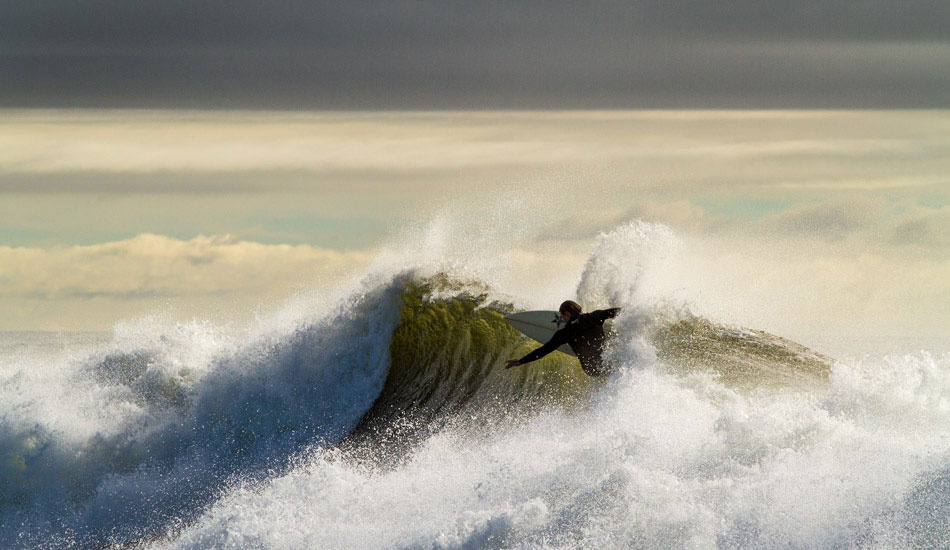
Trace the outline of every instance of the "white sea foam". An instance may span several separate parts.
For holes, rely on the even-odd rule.
[[[333,459],[333,453],[320,453],[298,468],[260,488],[233,491],[168,548],[256,547],[271,548],[599,548],[834,547],[863,543],[915,542],[925,547],[947,544],[947,517],[920,517],[936,507],[946,512],[950,495],[926,493],[933,481],[947,478],[950,388],[945,374],[933,378],[933,371],[950,372],[950,358],[931,361],[913,355],[879,364],[877,377],[854,376],[855,366],[838,365],[828,396],[741,396],[701,377],[680,379],[637,366],[624,373],[595,395],[586,409],[575,415],[553,410],[482,439],[450,430],[428,440],[409,462],[392,471],[357,468]],[[910,379],[896,393],[889,379]],[[906,405],[912,418],[895,413]],[[882,416],[864,413],[882,408]]]

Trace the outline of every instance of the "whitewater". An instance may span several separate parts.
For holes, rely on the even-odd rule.
[[[950,349],[937,349],[832,358],[784,338],[693,314],[688,305],[646,298],[643,291],[677,246],[677,237],[665,226],[634,221],[598,235],[574,281],[574,295],[554,298],[532,287],[529,274],[517,286],[495,274],[508,257],[474,238],[457,254],[446,253],[445,220],[436,220],[400,245],[380,250],[374,263],[353,280],[302,292],[249,327],[173,322],[154,316],[122,322],[109,334],[77,335],[7,334],[0,343],[0,548],[296,549],[653,548],[937,548],[950,546]],[[602,380],[586,377],[575,360],[559,353],[507,372],[502,365],[535,347],[501,319],[512,311],[551,308],[572,297],[589,309],[619,305],[624,311],[612,325],[605,357],[615,372]]]

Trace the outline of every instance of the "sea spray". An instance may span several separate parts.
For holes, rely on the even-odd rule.
[[[662,263],[676,251],[678,240],[669,228],[663,225],[636,220],[597,236],[583,269],[577,291],[577,296],[587,311],[610,307],[622,307],[621,316],[615,321],[614,336],[605,351],[605,359],[615,365],[623,362],[643,365],[654,363],[655,349],[648,339],[652,330],[656,312],[647,301],[642,288],[645,280],[661,271]]]

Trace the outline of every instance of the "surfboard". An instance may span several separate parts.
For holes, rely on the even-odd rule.
[[[552,337],[555,332],[564,326],[556,311],[539,310],[522,312],[509,315],[503,319],[524,335],[540,343],[545,343]],[[572,356],[577,356],[566,343],[557,350]]]

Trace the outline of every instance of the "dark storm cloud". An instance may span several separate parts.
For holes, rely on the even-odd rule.
[[[6,2],[0,8],[0,98],[6,105],[99,106],[382,108],[420,107],[833,106],[949,106],[950,97],[950,1],[835,1],[772,2],[691,0],[678,2],[373,2],[99,1]]]

